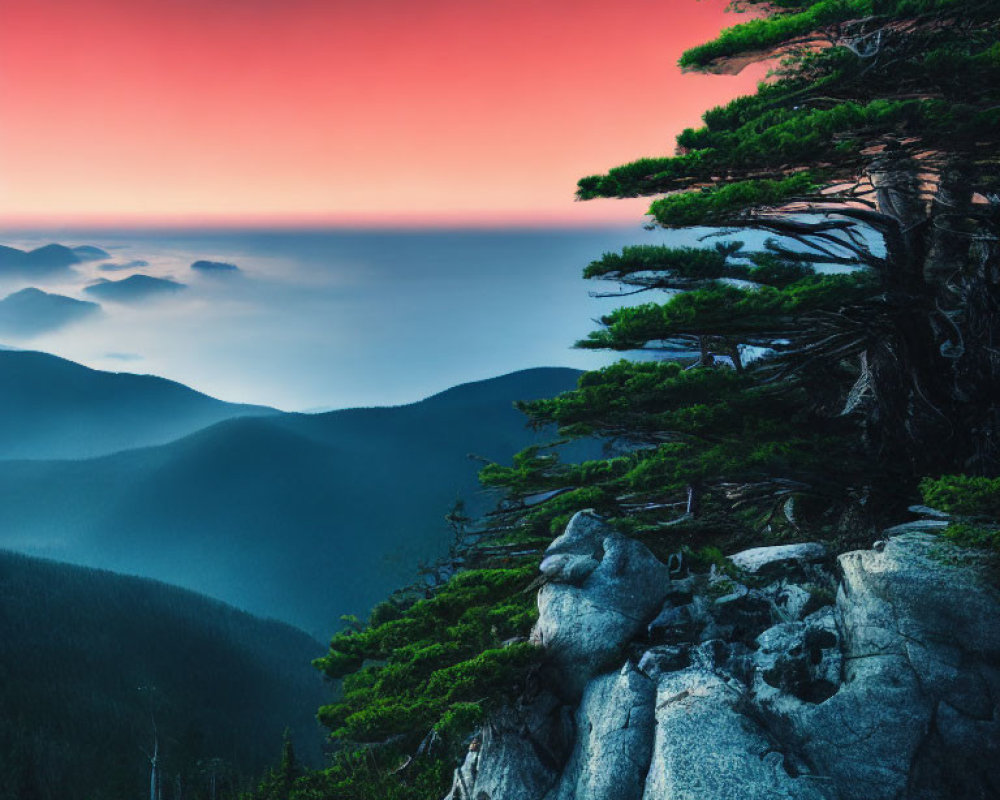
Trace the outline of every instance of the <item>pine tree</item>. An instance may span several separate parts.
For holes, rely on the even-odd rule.
[[[259,800],[289,800],[293,795],[294,782],[305,773],[297,759],[290,731],[286,729],[283,736],[281,755],[278,765],[270,770],[258,787],[255,796]]]
[[[845,510],[875,495],[905,494],[921,475],[961,469],[994,475],[1000,468],[1000,349],[1000,170],[996,154],[1000,128],[1000,3],[995,0],[748,0],[732,4],[754,17],[683,55],[680,65],[689,70],[732,73],[757,60],[778,59],[771,79],[754,94],[705,113],[702,126],[680,134],[675,155],[643,159],[579,181],[579,199],[651,196],[650,225],[670,229],[709,225],[721,240],[698,249],[648,245],[606,254],[586,268],[586,278],[618,281],[624,294],[671,289],[669,300],[614,310],[579,347],[615,350],[697,348],[699,362],[689,374],[663,364],[623,364],[585,376],[578,391],[553,400],[524,404],[536,423],[556,422],[569,434],[597,433],[645,445],[642,451],[581,469],[527,452],[513,468],[488,468],[485,481],[523,492],[569,487],[614,516],[658,509],[645,522],[662,526],[670,508],[692,509],[676,497],[682,489],[704,491],[761,509],[770,524],[777,506],[793,496],[823,498],[819,508]],[[744,231],[764,232],[766,244],[752,251],[732,239]],[[746,353],[763,351],[765,357],[744,365]]]
[[[997,424],[995,404],[999,363],[992,347],[996,332],[999,202],[996,151],[1000,130],[1000,3],[967,0],[815,0],[811,2],[740,3],[764,10],[761,17],[726,30],[718,39],[683,54],[682,66],[699,70],[737,69],[749,61],[784,54],[776,81],[704,116],[705,126],[678,136],[677,156],[643,160],[579,181],[580,198],[663,194],[649,207],[656,224],[669,228],[704,224],[767,231],[776,235],[758,261],[802,274],[802,279],[770,291],[744,290],[721,299],[699,294],[677,301],[688,312],[682,321],[652,310],[616,313],[588,344],[630,347],[643,335],[661,339],[693,329],[720,330],[745,341],[793,339],[779,347],[787,362],[824,369],[847,356],[860,364],[850,408],[865,411],[871,437],[889,452],[919,459],[931,440],[946,447],[954,459],[973,459],[995,469]],[[866,292],[844,280],[843,291],[798,303],[788,297],[806,281],[819,281],[808,269],[819,267],[856,268],[871,280]],[[589,274],[628,279],[646,266],[635,250]],[[693,261],[678,270],[667,260],[652,268],[666,278],[684,277]],[[772,288],[775,282],[759,266],[745,277]],[[744,302],[729,319],[713,320],[708,313]],[[722,278],[732,273],[723,266],[703,272],[703,278]],[[650,326],[631,336],[638,321]]]
[[[284,733],[281,759],[279,764],[277,777],[286,796],[290,793],[293,783],[300,773],[300,769],[295,754],[293,742],[291,738],[290,732],[287,728]]]

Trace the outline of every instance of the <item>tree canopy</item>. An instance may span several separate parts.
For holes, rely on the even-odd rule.
[[[586,278],[618,282],[621,295],[666,290],[668,299],[614,310],[578,347],[623,351],[697,348],[700,358],[688,374],[665,366],[626,362],[584,377],[576,393],[523,405],[536,423],[556,422],[568,436],[595,433],[645,445],[615,460],[614,481],[589,481],[605,491],[603,510],[641,527],[666,523],[663,503],[643,522],[635,520],[640,488],[623,458],[671,478],[657,490],[724,487],[730,501],[739,483],[770,481],[781,497],[822,497],[826,522],[841,528],[874,493],[888,502],[869,506],[891,516],[900,501],[915,499],[918,476],[954,470],[993,474],[999,469],[997,398],[1000,387],[997,335],[1000,194],[997,146],[1000,133],[1000,2],[967,0],[752,0],[732,4],[753,17],[682,55],[682,68],[732,73],[755,61],[770,60],[774,70],[757,92],[704,113],[703,126],[681,132],[674,155],[645,158],[578,181],[579,199],[649,196],[652,227],[712,226],[716,240],[700,248],[644,245],[606,254],[585,268]],[[510,467],[487,470],[487,481],[528,492],[531,474],[551,489],[560,483],[581,489],[581,469],[533,452]],[[735,238],[747,230],[768,234],[763,246],[750,252]],[[720,388],[719,368],[739,372]],[[821,471],[812,456],[819,446],[828,459]],[[776,520],[769,500],[756,519]],[[783,520],[799,529],[803,515]]]

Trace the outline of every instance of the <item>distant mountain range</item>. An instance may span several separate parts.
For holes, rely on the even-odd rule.
[[[279,413],[266,407],[229,404],[206,396],[178,383],[151,376],[96,371],[57,357],[37,352],[0,350],[0,459],[77,459],[169,442],[221,421],[235,417]]]
[[[204,272],[213,272],[232,273],[240,271],[239,267],[234,264],[228,262],[224,262],[207,260],[197,260],[191,264],[191,269]]]
[[[388,592],[415,579],[417,562],[444,554],[452,536],[443,518],[459,495],[486,509],[469,453],[506,462],[514,452],[546,437],[528,430],[513,401],[556,394],[575,385],[577,371],[545,367],[457,387],[418,403],[392,408],[355,409],[315,415],[268,413],[267,409],[227,405],[156,378],[99,373],[41,354],[1,352],[0,361],[0,444],[6,458],[58,453],[106,452],[156,437],[162,441],[201,422],[212,426],[164,445],[120,452],[87,460],[0,461],[0,546],[68,561],[152,577],[221,598],[253,612],[280,618],[322,636],[339,627],[338,617],[346,612],[362,615]]]
[[[225,605],[163,584],[0,552],[0,770],[1,800],[107,800],[147,796],[154,718],[159,734],[165,797],[207,797],[211,768],[229,797],[252,783],[279,754],[283,730],[289,727],[299,756],[317,766],[323,737],[313,716],[318,705],[331,695],[309,662],[323,651],[319,643],[286,624],[258,619]]]
[[[0,301],[0,335],[5,336],[28,337],[56,329],[91,316],[100,311],[99,304],[78,300],[64,296],[45,292],[36,288],[26,288],[9,295]]]
[[[90,261],[101,260],[109,258],[110,254],[101,248],[89,245],[83,245],[70,248],[80,261]]]
[[[186,285],[169,279],[155,277],[143,274],[135,274],[120,280],[100,279],[83,290],[99,299],[125,303],[141,301],[154,297],[178,292],[186,288]]]
[[[41,275],[64,270],[75,264],[87,261],[108,258],[109,254],[102,249],[91,246],[81,246],[73,248],[57,244],[51,244],[30,251],[26,251],[6,246],[0,246],[0,274],[31,275]]]

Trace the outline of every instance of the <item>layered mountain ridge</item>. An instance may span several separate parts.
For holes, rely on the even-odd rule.
[[[236,417],[270,415],[279,412],[262,406],[225,403],[169,380],[149,375],[103,372],[51,355],[34,351],[0,350],[0,459],[81,459],[170,442],[216,423]]]
[[[313,415],[285,414],[261,407],[228,405],[159,378],[98,372],[43,354],[0,351],[0,495],[0,546],[40,556],[154,578],[217,597],[258,614],[277,617],[322,636],[333,632],[341,614],[363,614],[387,593],[416,579],[420,561],[431,561],[447,552],[453,534],[443,518],[460,496],[472,510],[486,510],[492,502],[478,486],[476,456],[500,460],[543,437],[527,428],[513,401],[553,394],[573,386],[578,373],[570,369],[540,368],[454,388],[414,404],[390,408],[353,409]]]

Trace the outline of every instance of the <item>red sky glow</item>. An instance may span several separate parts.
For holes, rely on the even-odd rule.
[[[0,9],[0,222],[57,221],[85,222],[253,220],[362,223],[638,221],[644,201],[573,203],[576,179],[641,156],[670,153],[679,130],[698,122],[701,111],[751,89],[763,74],[758,68],[736,77],[682,75],[675,65],[680,52],[738,20],[723,13],[724,0],[419,0],[7,0]]]

